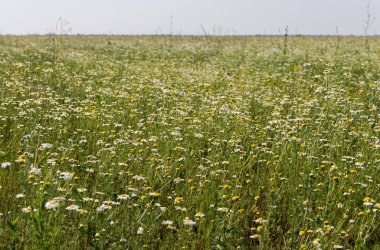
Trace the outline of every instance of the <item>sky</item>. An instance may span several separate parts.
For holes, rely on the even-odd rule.
[[[206,33],[210,35],[253,35],[257,34],[270,35],[276,35],[283,34],[287,25],[290,34],[321,35],[335,35],[337,31],[341,35],[363,35],[367,13],[367,6],[368,0],[229,0],[0,0],[0,34],[45,34],[58,30],[54,28],[60,18],[69,22],[62,30],[69,34],[147,34],[202,35]],[[370,15],[374,20],[368,31],[369,35],[380,34],[380,0],[371,0],[370,9]]]

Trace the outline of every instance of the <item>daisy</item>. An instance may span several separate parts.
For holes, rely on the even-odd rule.
[[[261,224],[263,224],[267,222],[267,221],[260,217],[261,218],[259,218],[253,221],[256,223]]]
[[[87,191],[87,189],[85,188],[79,188],[76,190],[80,193]]]
[[[206,215],[201,212],[197,212],[195,216],[196,217],[201,218],[205,216]]]
[[[173,223],[173,221],[169,220],[165,220],[161,223],[164,225],[172,225]]]
[[[65,180],[70,180],[74,177],[74,173],[65,172],[61,172],[60,175],[60,177],[58,178]]]
[[[31,213],[33,210],[31,206],[30,206],[20,209],[23,211],[21,212],[27,213]]]
[[[71,204],[73,205],[71,205],[67,207],[66,206],[66,210],[71,211],[78,211],[79,210],[79,206],[77,205]]]
[[[59,202],[58,202],[55,200],[51,200],[45,203],[45,208],[49,210],[51,209],[55,209],[55,208],[59,207]]]
[[[5,169],[6,168],[11,166],[11,163],[9,162],[3,162],[5,163],[1,163],[1,168]]]
[[[110,209],[113,207],[107,204],[103,204],[101,205],[95,210],[100,212],[108,209]]]
[[[129,195],[125,194],[121,194],[117,196],[117,199],[120,200],[127,200],[129,197]]]
[[[249,238],[255,239],[259,239],[261,236],[259,234],[255,234],[248,237],[251,237]]]
[[[187,217],[183,220],[183,224],[189,226],[193,226],[197,223],[196,222],[189,219],[189,217]]]

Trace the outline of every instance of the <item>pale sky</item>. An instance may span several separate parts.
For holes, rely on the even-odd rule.
[[[208,34],[224,35],[253,34],[281,34],[288,25],[290,34],[335,34],[337,26],[340,35],[363,35],[365,21],[367,17],[367,0],[0,0],[0,34],[44,34],[49,33],[60,17],[69,20],[70,34],[170,34],[190,34],[199,35],[203,34],[202,25]],[[380,0],[372,0],[370,10],[371,16],[377,18],[368,31],[369,35],[380,34]]]

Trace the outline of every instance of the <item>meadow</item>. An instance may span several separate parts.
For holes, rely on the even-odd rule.
[[[42,36],[0,36],[0,249],[314,249],[380,249],[380,176],[380,37],[224,37]]]

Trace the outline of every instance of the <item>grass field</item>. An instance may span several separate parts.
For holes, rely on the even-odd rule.
[[[380,38],[336,37],[246,37],[151,37],[73,36],[3,37],[0,42],[0,248],[5,249],[225,249],[380,249],[380,178]]]

